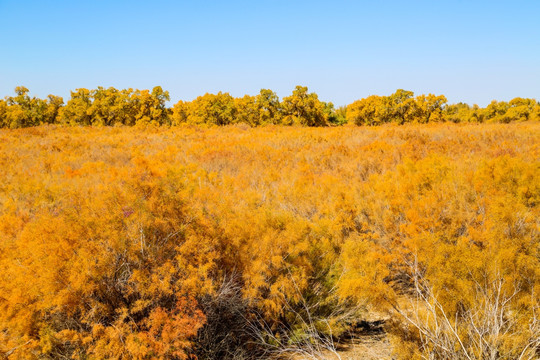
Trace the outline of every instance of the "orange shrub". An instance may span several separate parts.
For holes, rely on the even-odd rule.
[[[274,338],[300,338],[314,328],[324,336],[337,337],[373,309],[397,315],[395,348],[404,357],[436,353],[439,344],[417,334],[435,329],[434,314],[452,319],[445,329],[455,329],[464,345],[455,349],[475,359],[485,355],[475,344],[467,318],[474,312],[478,324],[488,315],[486,307],[495,294],[492,285],[501,283],[497,297],[510,299],[502,314],[513,322],[497,336],[484,336],[486,343],[511,358],[518,351],[535,351],[534,344],[524,348],[537,334],[533,323],[540,289],[538,226],[540,195],[540,124],[528,122],[512,124],[458,125],[454,124],[366,127],[306,128],[271,126],[252,128],[233,126],[207,129],[189,125],[174,127],[42,127],[0,131],[0,349],[10,359],[54,358],[183,359],[205,347],[197,342],[208,320],[202,310],[208,297],[216,298],[225,281],[233,281],[249,312],[242,315],[259,331],[271,333]],[[441,304],[442,309],[428,315],[424,307],[417,311],[418,326],[405,327],[406,317],[415,309],[405,304],[425,294],[424,304]]]

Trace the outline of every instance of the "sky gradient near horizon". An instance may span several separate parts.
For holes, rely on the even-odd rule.
[[[207,92],[227,91],[234,96],[258,93],[261,88],[273,89],[281,97],[289,95],[295,85],[306,85],[323,100],[343,105],[372,94],[387,95],[400,88],[420,93],[445,94],[451,103],[462,101],[486,106],[492,99],[507,100],[518,96],[540,99],[540,1],[287,1],[283,0],[253,1],[26,1],[0,0],[0,32],[2,39],[0,50],[0,98],[13,94],[14,86],[23,85],[40,98],[52,93],[69,99],[69,91],[78,88],[110,87],[144,89],[159,85],[170,92],[172,102],[192,99]]]

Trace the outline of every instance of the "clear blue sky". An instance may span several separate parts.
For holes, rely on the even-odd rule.
[[[540,1],[292,1],[271,0],[245,1],[26,1],[0,0],[0,97],[12,94],[15,86],[26,85],[34,96],[44,97],[50,93],[68,97],[69,91],[80,87],[93,88],[97,86],[144,89],[159,85],[170,91],[172,101],[192,99],[207,92],[228,91],[234,96],[257,93],[262,88],[271,88],[281,97],[288,95],[297,84],[306,85],[323,100],[342,105],[372,94],[389,94],[399,87],[419,93],[446,94],[450,102],[462,101],[484,105],[493,99],[508,100],[516,96],[540,98]]]

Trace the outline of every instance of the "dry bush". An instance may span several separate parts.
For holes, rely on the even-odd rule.
[[[405,296],[426,304],[441,305],[453,328],[445,325],[439,308],[436,322],[416,322],[424,329],[438,328],[452,342],[451,329],[459,329],[462,344],[481,343],[511,357],[538,335],[534,319],[538,306],[539,281],[540,125],[528,122],[510,125],[496,124],[310,128],[270,126],[247,129],[241,126],[206,128],[196,126],[166,127],[40,127],[0,132],[0,351],[11,359],[59,358],[171,358],[184,356],[246,358],[297,351],[313,354],[336,347],[336,342],[369,309],[390,316],[393,304],[405,315],[410,308],[399,307]],[[395,317],[406,330],[394,333],[394,348],[405,357],[428,355],[435,345],[403,318]],[[495,325],[486,323],[493,301],[512,299],[498,310],[506,319],[496,340],[489,334]],[[536,350],[533,342],[524,350],[524,359]],[[467,353],[473,358],[474,345],[465,345]],[[482,335],[466,335],[477,327]]]

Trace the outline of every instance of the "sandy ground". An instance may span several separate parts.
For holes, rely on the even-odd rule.
[[[391,354],[391,347],[389,342],[385,335],[373,335],[359,338],[354,340],[348,348],[343,350],[338,351],[339,358],[343,360],[359,360],[392,359]]]
[[[358,330],[347,343],[339,344],[336,352],[326,352],[322,354],[309,354],[292,356],[292,360],[305,360],[303,359],[317,360],[388,360],[392,359],[392,350],[390,342],[386,334],[383,329],[384,320],[378,317],[378,321],[367,322],[365,327]]]
[[[381,335],[377,335],[363,336],[353,340],[347,345],[340,348],[336,353],[330,352],[314,355],[297,355],[292,357],[291,360],[363,360],[388,360],[392,359],[392,355],[391,346],[385,334]]]

